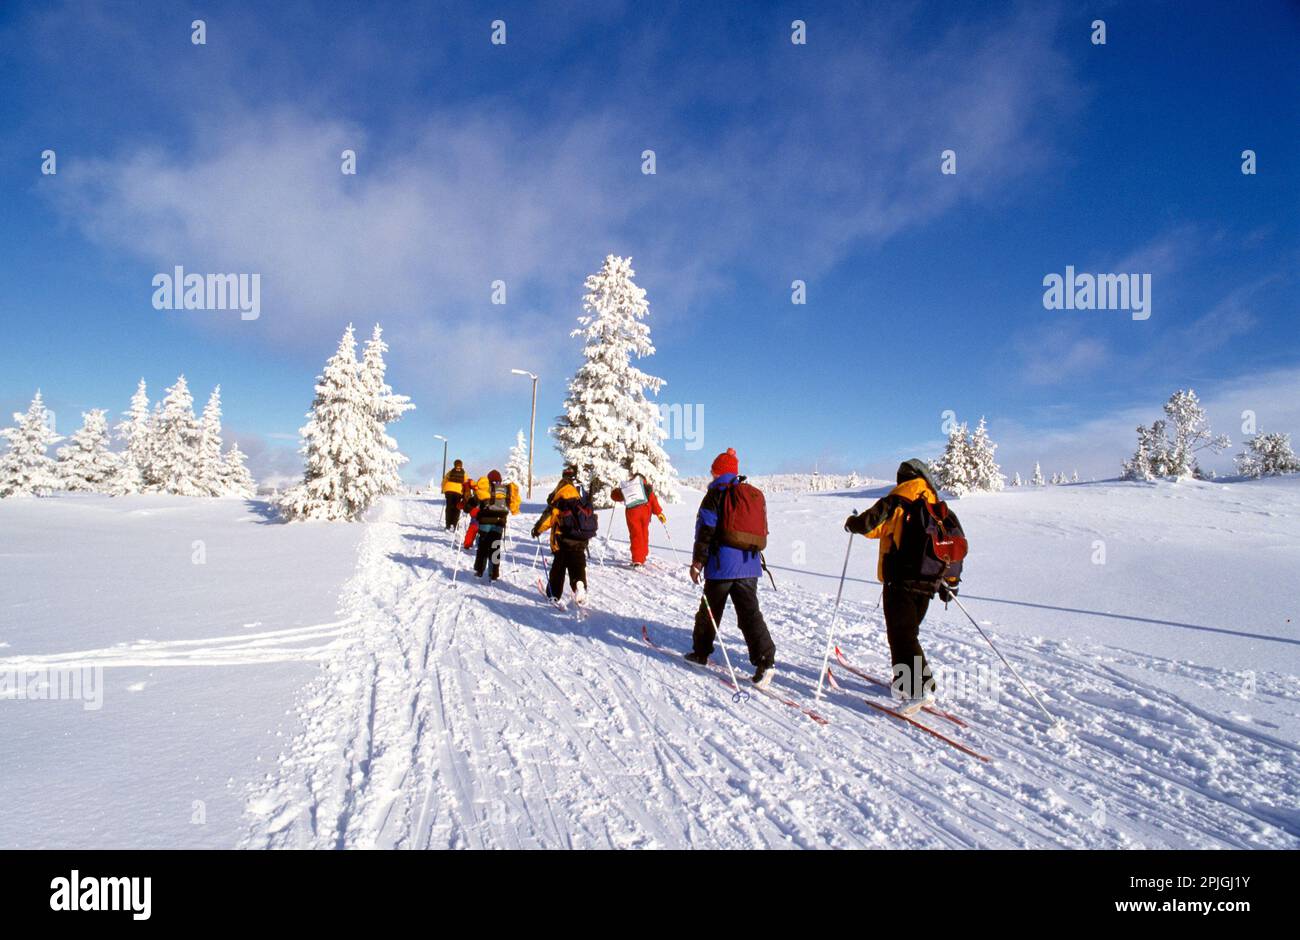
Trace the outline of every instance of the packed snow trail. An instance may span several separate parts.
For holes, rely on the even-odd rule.
[[[1200,686],[1227,687],[1237,675],[1101,646],[997,637],[1005,653],[1072,731],[1064,743],[1048,739],[1043,715],[1016,688],[944,702],[970,723],[953,735],[994,759],[987,766],[871,709],[861,695],[826,697],[816,707],[832,722],[826,728],[762,695],[740,705],[710,676],[667,659],[641,641],[642,624],[665,649],[685,650],[699,592],[661,551],[643,570],[591,564],[589,617],[580,622],[537,597],[534,543],[525,535],[533,506],[515,521],[497,586],[475,579],[464,558],[457,586],[449,584],[456,557],[441,523],[441,500],[386,500],[380,519],[370,524],[342,604],[349,624],[301,702],[303,730],[249,799],[248,846],[443,848],[450,847],[1300,847],[1297,744],[1134,679],[1144,671],[1179,672]],[[776,690],[810,704],[833,600],[787,585],[761,593],[764,612],[778,647]],[[935,603],[923,631],[928,653],[936,664],[992,667],[990,652],[972,627]],[[839,642],[850,660],[876,673],[886,671],[881,615],[870,604],[844,601]],[[1257,691],[1294,707],[1300,696],[1295,677],[1261,672]],[[738,670],[746,660],[730,611],[721,629]]]

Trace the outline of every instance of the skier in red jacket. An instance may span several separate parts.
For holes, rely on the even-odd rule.
[[[631,543],[632,567],[643,566],[648,556],[650,518],[655,515],[666,526],[666,517],[654,491],[642,474],[638,473],[620,487],[613,490],[611,496],[614,501],[626,503],[625,515]]]

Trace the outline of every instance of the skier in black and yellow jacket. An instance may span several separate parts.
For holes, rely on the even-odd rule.
[[[880,540],[877,575],[883,586],[883,604],[887,635],[893,666],[893,687],[906,698],[928,700],[934,695],[934,679],[919,640],[919,628],[935,590],[934,583],[915,581],[916,574],[910,570],[912,559],[900,551],[905,515],[918,500],[932,504],[938,501],[938,487],[924,462],[918,459],[910,459],[900,464],[897,473],[897,486],[863,513],[849,516],[845,522],[845,531]]]
[[[566,531],[562,523],[564,517],[584,498],[577,480],[576,467],[565,467],[560,481],[553,492],[548,496],[546,509],[533,528],[532,533],[535,538],[546,531],[550,531],[550,546],[553,556],[546,596],[558,601],[562,597],[566,575],[578,603],[584,603],[586,596],[586,566],[588,533],[585,538],[575,537],[583,534],[570,529]]]
[[[447,472],[442,481],[441,490],[446,500],[445,513],[445,529],[450,530],[455,528],[458,524],[464,499],[466,495],[465,491],[466,475],[461,459],[456,459],[451,470]]]

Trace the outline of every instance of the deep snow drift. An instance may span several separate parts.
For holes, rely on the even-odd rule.
[[[994,758],[987,766],[866,706],[867,688],[841,672],[851,696],[834,693],[816,707],[831,720],[825,728],[763,696],[737,705],[724,685],[643,644],[642,624],[663,648],[685,649],[696,596],[655,523],[651,568],[627,570],[623,522],[616,521],[608,566],[591,563],[591,615],[582,623],[543,604],[535,585],[534,504],[515,524],[503,582],[494,588],[468,577],[440,524],[440,499],[388,499],[366,526],[270,525],[242,502],[89,498],[0,503],[0,581],[5,589],[0,670],[51,661],[104,664],[105,707],[92,713],[71,702],[0,701],[7,744],[22,757],[1,770],[0,845],[493,846],[856,846],[1299,847],[1300,646],[1288,587],[1300,572],[1300,479],[1246,484],[1099,484],[1024,490],[954,502],[973,543],[964,592],[969,608],[1072,732],[1064,743],[1047,738],[1045,720],[1008,675],[998,688],[949,686],[945,704],[970,722],[964,730],[923,715],[924,721]],[[845,543],[840,521],[883,491],[772,496],[770,562],[781,590],[762,589],[763,608],[779,648],[777,688],[804,701],[812,694]],[[872,542],[857,541],[841,616],[841,645],[851,659],[879,673],[887,668]],[[921,637],[933,661],[952,675],[988,675],[997,660],[959,611],[934,605]],[[674,544],[687,552],[696,493],[668,509]],[[729,610],[722,631],[737,665],[746,659]],[[207,537],[208,566],[190,565],[190,542]],[[208,800],[206,825],[190,823],[191,801]]]

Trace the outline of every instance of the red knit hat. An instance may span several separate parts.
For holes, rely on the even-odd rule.
[[[718,455],[713,462],[711,466],[711,470],[714,475],[733,474],[738,474],[738,459],[734,448],[728,448],[726,452]]]
[[[487,476],[489,481],[493,483],[500,483],[502,479],[501,475],[498,470],[492,469]]]

